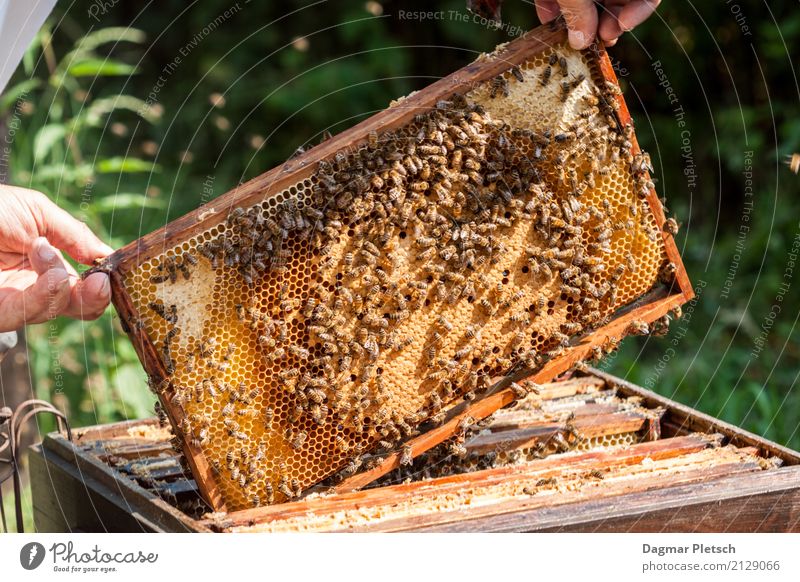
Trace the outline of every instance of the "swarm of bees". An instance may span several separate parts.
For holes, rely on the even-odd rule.
[[[315,435],[324,430],[341,479],[381,460],[381,455],[400,448],[402,472],[418,469],[406,440],[418,434],[420,423],[439,424],[458,399],[473,400],[489,387],[492,376],[522,368],[535,368],[569,348],[574,337],[604,324],[617,306],[624,278],[641,267],[630,250],[622,261],[609,261],[615,240],[622,232],[642,231],[651,242],[678,229],[672,218],[660,228],[650,223],[645,200],[652,192],[650,157],[643,153],[632,154],[633,128],[618,123],[612,87],[595,87],[583,72],[571,70],[567,58],[555,51],[535,75],[515,66],[484,84],[486,104],[455,93],[394,131],[370,132],[363,142],[319,162],[305,196],[284,196],[276,205],[231,209],[220,235],[207,238],[190,252],[172,253],[157,264],[149,282],[168,286],[190,276],[200,257],[216,272],[236,272],[246,288],[255,290],[264,277],[285,278],[301,244],[316,267],[318,284],[300,296],[285,282],[269,303],[237,302],[231,307],[230,320],[252,337],[262,365],[274,370],[274,386],[230,382],[226,374],[237,355],[237,346],[206,337],[184,339],[174,303],[150,301],[149,310],[170,327],[158,349],[168,375],[180,368],[202,378],[193,385],[170,385],[172,404],[186,412],[180,430],[186,443],[204,450],[215,438],[224,455],[210,463],[219,480],[254,507],[298,497],[312,483],[298,478],[291,465],[275,463],[276,454],[299,455],[318,445]],[[510,97],[517,84],[544,86],[560,82],[562,102],[573,96],[581,113],[564,127],[539,131],[513,126],[490,113],[490,102]],[[413,410],[398,408],[386,370],[409,353],[420,354],[415,370],[425,387],[423,407]],[[585,196],[619,163],[630,169],[635,194],[623,213],[604,200],[592,205]],[[519,273],[492,276],[511,252],[506,235],[521,227],[529,228]],[[466,438],[476,427],[466,423],[446,444],[443,454],[463,458]],[[482,321],[502,321],[507,343],[501,347],[485,343]],[[568,428],[546,446],[568,451],[580,437]],[[406,333],[408,321],[434,310],[426,334]],[[264,402],[267,389],[288,396],[289,411]],[[547,325],[558,302],[569,304],[568,320]],[[465,326],[450,315],[457,308],[474,313],[475,321]],[[665,285],[673,281],[676,266],[666,261],[658,274]],[[523,383],[511,387],[523,399],[535,388]],[[193,413],[198,404],[210,402],[215,413]],[[182,339],[180,357],[175,356],[175,338]]]

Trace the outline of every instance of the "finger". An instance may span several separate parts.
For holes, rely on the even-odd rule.
[[[67,253],[78,262],[85,264],[90,264],[96,259],[104,257],[112,253],[112,249],[95,236],[86,224],[76,219],[53,203],[45,196],[39,193],[35,193],[29,197],[32,202],[32,210],[35,211],[40,234],[47,238],[53,245]]]
[[[47,239],[43,237],[37,237],[33,242],[30,250],[27,254],[30,263],[36,273],[40,275],[53,268],[59,267],[69,272],[67,265],[59,251],[51,245]]]
[[[92,274],[84,280],[77,279],[72,286],[68,305],[66,307],[63,314],[69,317],[86,320],[93,320],[101,316],[110,302],[111,292],[109,277],[104,273],[97,272]]]
[[[22,290],[16,289],[7,292],[0,302],[0,331],[10,331],[18,329],[26,324],[39,323],[52,319],[61,314],[69,302],[70,294],[70,286],[69,275],[63,268],[55,267],[39,275],[33,283]]]
[[[634,0],[623,8],[618,17],[619,25],[623,31],[629,31],[640,24],[654,13],[661,0]]]
[[[538,18],[543,24],[551,21],[558,17],[561,11],[559,6],[557,0],[535,0],[535,6]]]
[[[622,35],[623,31],[619,24],[618,19],[620,13],[625,5],[617,3],[609,3],[607,2],[601,10],[598,31],[599,37],[604,41],[607,46],[613,46],[618,38]]]
[[[568,28],[568,37],[569,43],[574,49],[579,50],[587,48],[594,40],[598,24],[598,15],[594,0],[558,0]]]

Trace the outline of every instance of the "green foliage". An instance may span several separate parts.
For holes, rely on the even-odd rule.
[[[136,67],[107,57],[98,52],[106,46],[126,42],[140,45],[145,39],[144,32],[135,29],[109,28],[84,35],[59,59],[52,33],[46,25],[26,55],[25,78],[8,89],[1,104],[7,116],[16,116],[19,127],[13,134],[10,170],[14,183],[45,192],[65,209],[87,223],[105,239],[115,246],[137,235],[135,223],[113,234],[109,227],[116,212],[141,212],[147,209],[163,209],[164,201],[138,193],[119,192],[119,185],[124,178],[126,187],[145,192],[147,177],[161,169],[151,161],[130,156],[123,144],[111,139],[110,123],[132,123],[144,101],[116,91],[121,83],[110,83],[98,91],[104,96],[95,97],[91,91],[110,77],[130,77]],[[67,410],[74,424],[78,425],[151,415],[153,399],[145,387],[145,376],[130,343],[118,327],[110,311],[97,322],[88,323],[63,319],[30,328],[27,335],[34,385],[37,396],[54,401]],[[40,56],[51,66],[34,66]],[[151,116],[142,117],[140,123],[146,124],[156,120]]]

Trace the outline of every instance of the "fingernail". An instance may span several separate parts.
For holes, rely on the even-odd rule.
[[[576,30],[570,30],[568,33],[568,37],[569,43],[573,49],[580,50],[586,48],[586,37],[583,32]]]
[[[103,278],[105,279],[101,285],[100,292],[104,297],[106,297],[110,296],[110,279],[107,276]]]
[[[37,250],[37,255],[41,261],[47,264],[54,262],[57,258],[56,252],[45,239],[42,238]]]

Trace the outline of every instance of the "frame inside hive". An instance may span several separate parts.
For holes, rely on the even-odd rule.
[[[234,366],[244,363],[235,379],[220,371],[231,388],[244,378],[250,404],[237,403],[237,410],[254,410],[259,419],[267,407],[275,410],[290,403],[274,384],[275,370],[265,368],[254,335],[236,320],[235,304],[246,303],[246,296],[258,295],[264,310],[280,309],[285,298],[300,300],[292,309],[299,311],[312,290],[326,280],[312,269],[319,259],[304,240],[286,239],[291,253],[290,288],[271,272],[256,279],[251,288],[233,268],[216,272],[209,261],[194,252],[199,242],[213,240],[229,227],[229,214],[236,208],[248,209],[260,205],[267,213],[318,183],[317,173],[320,160],[334,160],[337,151],[356,152],[368,146],[372,132],[402,131],[420,113],[436,108],[437,103],[455,94],[466,95],[471,102],[481,102],[489,113],[558,127],[562,113],[582,96],[573,90],[560,113],[546,110],[546,99],[518,101],[513,67],[518,65],[528,87],[539,87],[548,56],[555,50],[568,59],[573,78],[585,70],[586,82],[601,88],[606,99],[615,103],[610,112],[621,128],[631,122],[622,97],[604,84],[616,82],[609,60],[602,49],[577,53],[564,49],[565,31],[542,27],[432,85],[396,103],[392,107],[155,232],[123,248],[109,258],[115,305],[158,394],[204,495],[214,509],[239,509],[249,504],[248,489],[264,500],[266,481],[278,501],[276,472],[294,475],[303,490],[344,468],[352,455],[334,448],[338,435],[367,450],[378,442],[379,436],[355,437],[347,419],[337,423],[336,430],[319,427],[305,417],[300,420],[307,438],[300,452],[290,445],[292,427],[279,417],[279,432],[268,438],[245,417],[237,420],[240,431],[223,428],[220,414],[225,402],[202,406],[218,416],[215,426],[208,427],[213,445],[199,442],[190,417],[199,411],[176,401],[175,395],[201,383],[208,370],[188,372],[186,362],[187,354],[206,349],[199,345],[206,336],[215,337],[216,359],[230,341],[229,330],[236,328],[243,339],[234,346]],[[604,306],[608,321],[572,339],[569,347],[530,370],[514,367],[514,378],[529,376],[536,382],[546,381],[625,335],[633,321],[653,322],[693,296],[671,235],[660,231],[665,218],[655,191],[648,191],[640,208],[660,234],[656,242],[644,243],[642,271],[614,303]],[[506,379],[499,382],[487,395],[453,408],[443,425],[427,427],[421,435],[407,441],[408,451],[415,456],[455,434],[463,418],[481,419],[515,399]],[[257,485],[238,489],[224,461],[226,451],[234,449],[233,432],[254,433],[266,444],[267,473]],[[403,366],[384,366],[388,377],[395,373],[392,398],[400,414],[414,414],[427,400],[425,372],[419,372],[420,351]],[[429,337],[436,328],[435,320],[443,311],[463,333],[464,319],[457,308],[436,304],[422,307],[407,320],[419,336]],[[156,284],[149,279],[165,275],[156,269],[168,255],[180,259],[183,252],[193,252],[199,264],[191,266],[191,278]],[[179,324],[175,339],[175,362],[166,362],[162,350],[170,328],[147,307],[152,302],[176,306]],[[378,465],[349,477],[337,486],[341,490],[361,487],[398,466],[400,452],[385,455]],[[496,279],[512,279],[508,289],[532,287],[513,280],[514,252],[508,252],[508,262],[491,266]],[[555,291],[548,310],[557,329],[566,320],[569,303]],[[468,318],[507,342],[499,316]],[[675,265],[674,281],[669,287],[657,284],[658,272],[665,261]],[[501,376],[510,371],[496,362],[480,370],[487,377]],[[616,174],[623,185],[614,187],[632,193],[633,184],[626,167]],[[508,82],[510,97],[489,96],[504,89],[495,81],[499,74]],[[301,327],[290,332],[294,342],[305,342],[308,336]],[[604,197],[611,188],[601,182],[589,196]],[[627,239],[638,236],[637,232],[615,234],[615,240]],[[631,154],[639,153],[634,136],[630,135]],[[452,404],[462,395],[457,393],[443,404]],[[532,286],[537,294],[547,285]],[[457,342],[444,348],[455,352]],[[557,312],[564,309],[559,324]],[[558,76],[557,66],[550,73]]]

